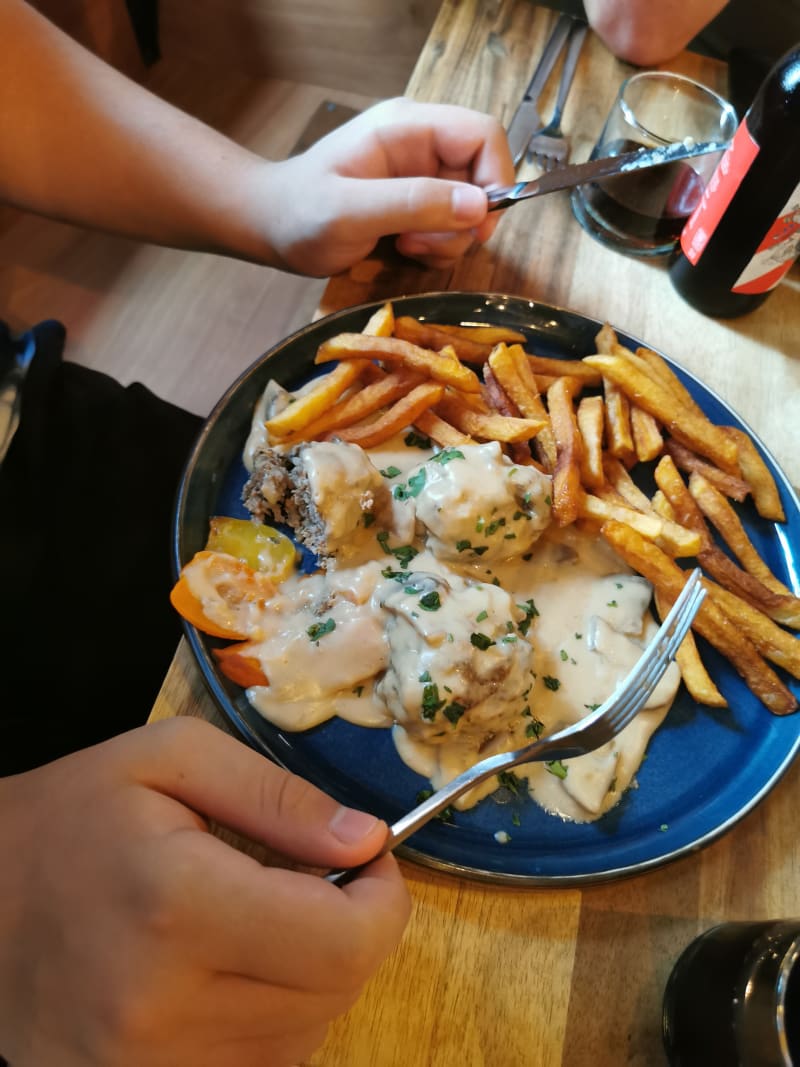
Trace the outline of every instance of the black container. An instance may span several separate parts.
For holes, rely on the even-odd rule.
[[[666,986],[663,1005],[663,1039],[670,1067],[800,1067],[800,919],[762,922],[728,922],[708,930],[689,945],[677,961]]]

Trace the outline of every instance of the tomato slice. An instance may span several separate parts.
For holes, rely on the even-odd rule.
[[[275,593],[275,587],[270,577],[231,555],[219,552],[205,550],[197,553],[183,568],[169,598],[174,608],[190,623],[211,636],[243,640],[258,635],[260,620],[268,603]]]
[[[244,642],[212,650],[214,656],[218,663],[222,673],[232,681],[244,688],[268,685],[268,680],[257,657],[249,654],[253,647],[251,642]]]
[[[210,519],[210,532],[206,546],[208,550],[225,553],[243,561],[252,569],[267,574],[277,583],[290,576],[296,565],[299,553],[290,538],[274,528],[245,519],[217,516]]]

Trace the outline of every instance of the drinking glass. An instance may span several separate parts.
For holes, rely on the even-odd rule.
[[[579,186],[572,193],[572,208],[577,219],[591,235],[611,248],[636,256],[664,256],[674,249],[686,220],[700,200],[706,184],[722,154],[722,150],[640,172],[621,175]],[[737,128],[737,116],[731,104],[709,88],[685,76],[665,71],[638,72],[623,82],[590,159],[612,156],[644,146],[652,149],[690,138],[697,142],[718,142],[724,147]]]
[[[798,1067],[800,1063],[800,919],[777,921],[723,923],[705,932],[687,947],[677,961],[665,987],[663,1006],[663,1042],[671,1067]]]

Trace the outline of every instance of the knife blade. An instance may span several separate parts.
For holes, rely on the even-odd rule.
[[[562,13],[547,43],[529,84],[507,130],[507,136],[512,157],[515,167],[520,162],[525,153],[529,139],[543,124],[538,109],[538,98],[563,48],[575,20],[567,14]]]
[[[489,211],[504,209],[521,201],[612,176],[630,173],[716,152],[723,153],[728,146],[728,142],[682,142],[654,148],[643,148],[614,156],[604,157],[584,163],[562,166],[545,173],[534,180],[488,191]]]

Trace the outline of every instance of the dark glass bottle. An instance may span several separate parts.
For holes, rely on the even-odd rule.
[[[789,269],[800,252],[800,45],[794,46],[769,72],[708,184],[701,201],[684,228],[669,268],[670,278],[677,292],[693,306],[709,316],[734,317],[758,308]]]

